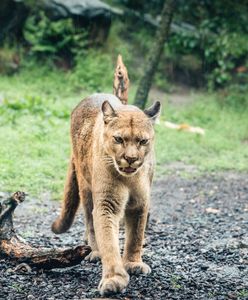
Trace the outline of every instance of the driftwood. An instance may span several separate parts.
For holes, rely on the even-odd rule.
[[[129,82],[128,73],[126,68],[123,62],[122,57],[121,55],[118,55],[116,67],[114,76],[113,89],[113,94],[119,98],[123,104],[127,104],[128,100],[128,94]]]
[[[78,246],[74,248],[64,249],[34,247],[30,245],[24,240],[18,236],[13,226],[13,213],[18,204],[24,201],[26,195],[22,192],[16,192],[9,198],[0,203],[0,253],[2,256],[6,256],[26,266],[33,266],[44,269],[63,268],[79,264],[91,251],[90,247],[86,246]]]

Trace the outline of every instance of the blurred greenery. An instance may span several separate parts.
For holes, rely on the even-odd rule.
[[[70,151],[69,130],[69,122],[70,112],[75,105],[90,92],[83,89],[79,90],[77,85],[69,83],[71,74],[63,73],[56,68],[51,69],[47,66],[38,65],[34,67],[27,66],[18,74],[11,77],[3,76],[0,82],[1,97],[0,114],[0,138],[1,142],[0,153],[0,190],[11,191],[21,189],[27,191],[36,197],[46,191],[50,191],[53,198],[58,199],[61,195]],[[197,93],[193,98],[192,104],[178,108],[178,107],[168,103],[168,95],[164,94],[160,100],[164,102],[164,109],[161,119],[161,124],[156,126],[157,175],[162,174],[167,170],[166,164],[179,161],[185,164],[196,165],[199,171],[228,170],[248,171],[248,124],[247,120],[248,110],[244,109],[240,111],[222,104],[220,95],[214,94]],[[200,136],[184,132],[175,131],[167,128],[163,125],[164,119],[177,123],[186,123],[203,127],[206,131],[206,136]],[[131,98],[135,89],[135,84],[131,90]],[[111,91],[109,84],[104,90]]]
[[[113,62],[111,56],[104,53],[101,54],[100,51],[94,50],[89,51],[83,55],[77,55],[76,60],[76,65],[74,70],[71,74],[69,83],[80,88],[86,89],[90,91],[102,91],[106,87],[111,87],[113,79]]]
[[[76,29],[71,19],[64,19],[55,21],[51,21],[45,14],[43,11],[39,11],[35,14],[30,16],[26,21],[24,29],[24,36],[25,40],[29,43],[29,50],[31,54],[42,55],[50,55],[63,56],[69,59],[72,55],[78,53],[76,52],[85,47],[87,43],[87,32],[83,29]]]
[[[0,190],[8,191],[23,190],[37,196],[49,190],[55,200],[61,196],[70,151],[69,128],[70,113],[73,107],[88,94],[94,92],[112,92],[113,73],[118,52],[122,55],[129,72],[131,83],[129,95],[130,103],[134,97],[138,80],[141,76],[147,53],[153,42],[154,29],[140,20],[113,19],[108,38],[102,45],[91,45],[87,29],[76,29],[70,19],[51,21],[38,9],[33,9],[27,19],[24,28],[24,42],[11,41],[6,40],[0,49],[0,183]],[[154,82],[154,89],[159,91],[159,98],[163,103],[163,111],[160,125],[156,125],[157,175],[168,171],[168,164],[176,162],[197,166],[198,172],[225,170],[248,171],[248,134],[247,35],[247,14],[241,1],[233,6],[228,0],[223,8],[218,1],[181,1],[174,22],[191,24],[194,30],[173,31],[168,44],[165,48]],[[170,93],[175,93],[178,82],[184,85],[188,77],[191,84],[201,79],[201,89],[194,91],[186,105],[177,105],[169,101]],[[132,9],[155,16],[160,12],[163,1],[132,1],[107,1],[112,5]],[[165,119],[179,124],[184,123],[204,128],[207,133],[203,136],[169,129],[164,126]]]
[[[191,60],[186,64],[181,65],[181,61],[189,54],[194,57],[194,62],[199,61],[197,74],[190,73],[190,76],[201,76],[203,83],[208,85],[211,89],[227,86],[233,81],[240,82],[238,67],[245,66],[246,70],[246,81],[247,83],[248,45],[248,41],[247,37],[248,33],[248,13],[246,0],[241,0],[234,3],[230,0],[222,1],[200,0],[178,0],[173,24],[178,26],[178,30],[173,32],[165,50],[165,54],[168,60],[173,60],[173,65],[174,69],[178,67],[190,72],[191,68]],[[120,7],[128,8],[140,13],[143,15],[148,14],[152,17],[153,21],[161,11],[164,1],[162,0],[143,1],[123,0],[113,0],[107,2],[113,5],[120,5]],[[136,20],[136,28],[139,27],[137,35],[139,41],[146,50],[150,47],[147,33],[153,36],[153,31],[147,29],[147,25],[145,26]],[[143,35],[145,28],[146,34]]]

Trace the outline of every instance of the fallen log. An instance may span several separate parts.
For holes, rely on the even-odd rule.
[[[73,266],[79,264],[91,251],[90,247],[81,245],[74,248],[65,249],[57,248],[48,248],[34,247],[30,245],[16,233],[13,224],[13,213],[18,204],[24,201],[25,197],[25,193],[21,192],[16,192],[9,198],[0,203],[0,255],[4,256],[16,261],[18,263],[23,263],[31,267],[35,267],[44,269],[63,268]]]

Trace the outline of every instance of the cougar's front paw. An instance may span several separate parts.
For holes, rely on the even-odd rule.
[[[101,258],[99,251],[91,251],[85,258],[85,260],[92,262],[96,262],[100,260]]]
[[[119,270],[116,270],[115,275],[114,273],[112,277],[110,274],[105,275],[102,279],[98,287],[99,291],[102,296],[120,292],[124,291],[129,281],[129,276],[127,272],[123,268],[119,268]]]
[[[142,262],[126,262],[124,265],[127,272],[131,274],[147,274],[151,273],[151,268],[146,264]]]

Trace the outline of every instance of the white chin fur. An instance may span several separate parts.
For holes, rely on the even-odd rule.
[[[136,172],[129,173],[123,172],[119,170],[116,171],[120,172],[118,173],[125,177],[130,177],[134,176],[137,172],[139,170],[134,171]]]
[[[131,173],[122,172],[119,168],[116,162],[115,161],[114,159],[114,164],[115,168],[118,172],[119,174],[125,177],[131,177],[137,173],[139,169],[138,168],[135,172]]]

